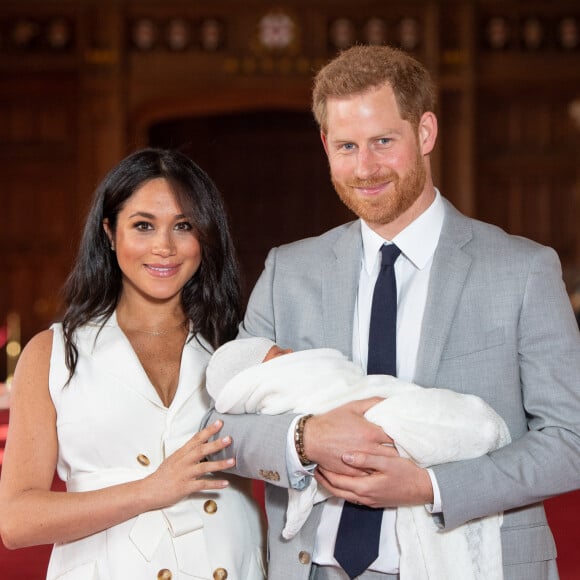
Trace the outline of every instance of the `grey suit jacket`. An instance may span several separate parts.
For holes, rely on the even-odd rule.
[[[445,217],[441,236],[434,258],[420,341],[415,382],[426,387],[444,387],[481,396],[506,420],[513,443],[481,458],[434,467],[443,502],[442,525],[449,529],[490,513],[505,512],[502,534],[505,580],[541,580],[557,578],[554,543],[541,502],[545,498],[580,487],[580,336],[562,279],[559,259],[553,250],[466,217],[445,200]],[[351,356],[353,312],[361,264],[362,245],[359,220],[315,237],[270,250],[264,270],[252,294],[240,335],[267,336],[285,348],[334,347]],[[285,456],[286,436],[292,416],[221,416],[225,422],[223,432],[232,434],[238,474],[267,481],[266,500],[269,523],[269,579],[307,579],[321,507],[317,506],[298,536],[289,542],[281,538],[287,501]]]

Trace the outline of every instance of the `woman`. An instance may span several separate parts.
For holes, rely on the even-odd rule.
[[[0,487],[0,532],[8,548],[55,542],[47,578],[73,580],[224,578],[263,578],[260,513],[243,482],[216,472],[233,467],[234,460],[206,461],[205,457],[230,445],[229,437],[214,438],[221,428],[220,422],[194,433],[210,403],[204,388],[205,368],[212,350],[234,336],[241,310],[237,268],[222,200],[208,176],[183,154],[149,148],[132,154],[111,171],[98,188],[86,224],[77,260],[65,286],[66,311],[62,322],[35,336],[23,351],[13,381],[9,434]],[[55,467],[67,486],[67,493],[50,491]]]

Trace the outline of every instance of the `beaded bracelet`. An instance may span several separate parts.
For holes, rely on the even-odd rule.
[[[307,420],[313,416],[312,414],[308,414],[301,417],[297,422],[294,433],[294,440],[296,451],[301,462],[305,466],[312,464],[313,462],[309,460],[305,453],[304,444],[304,428]]]

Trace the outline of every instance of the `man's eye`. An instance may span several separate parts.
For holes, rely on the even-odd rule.
[[[352,143],[345,143],[342,148],[348,151],[353,150],[355,147],[356,146]]]

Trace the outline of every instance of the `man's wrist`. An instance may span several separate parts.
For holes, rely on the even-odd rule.
[[[433,514],[440,513],[442,510],[442,506],[441,495],[437,480],[435,475],[432,469],[428,468],[426,470],[428,474],[430,479],[433,496],[432,501],[428,501],[426,505],[427,511]]]
[[[294,432],[294,442],[297,454],[300,461],[303,466],[307,466],[313,463],[307,456],[305,450],[304,437],[304,433],[306,422],[314,416],[312,414],[308,414],[299,418],[296,424]]]

